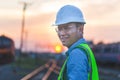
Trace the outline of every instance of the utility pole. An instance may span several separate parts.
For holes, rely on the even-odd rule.
[[[23,3],[23,7],[22,20],[22,25],[21,32],[20,45],[20,56],[22,53],[23,47],[24,43],[23,45],[24,39],[24,35],[25,29],[24,31],[25,23],[25,14],[26,8],[28,4],[25,2],[21,2]]]
[[[21,30],[20,43],[19,54],[20,52],[19,57],[18,63],[21,64],[21,56],[24,44],[24,38],[25,34],[24,36],[25,32],[25,28],[24,30],[25,24],[25,12],[28,5],[29,4],[31,3],[23,2],[19,2],[23,4],[22,15],[22,19]]]

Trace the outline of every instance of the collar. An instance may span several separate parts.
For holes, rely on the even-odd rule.
[[[66,53],[67,56],[69,56],[69,53],[77,46],[82,43],[87,43],[84,38],[82,38],[80,39],[71,45]]]

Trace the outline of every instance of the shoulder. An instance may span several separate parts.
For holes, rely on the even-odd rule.
[[[68,62],[69,60],[68,64],[70,61],[70,64],[85,63],[88,62],[87,56],[86,55],[84,51],[78,48],[74,48],[76,49],[73,49],[69,54]]]
[[[70,58],[71,56],[82,57],[87,57],[84,50],[77,48],[73,49],[69,54]]]

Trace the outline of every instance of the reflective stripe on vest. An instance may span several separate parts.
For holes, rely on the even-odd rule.
[[[84,50],[86,53],[86,55],[88,58],[89,63],[91,70],[88,74],[88,80],[99,80],[98,71],[96,63],[95,58],[93,54],[93,53],[88,45],[84,43],[81,44],[73,49],[78,48]],[[63,73],[65,69],[66,64],[68,57],[67,57],[60,71],[58,78],[58,80],[64,80],[64,76]]]

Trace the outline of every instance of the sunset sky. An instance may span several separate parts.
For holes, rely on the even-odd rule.
[[[22,2],[27,2],[28,4],[26,11],[25,18],[25,35],[27,36],[24,41],[24,49],[27,49],[28,51],[33,50],[31,51],[40,50],[45,50],[49,47],[53,46],[54,47],[56,45],[61,44],[52,24],[54,24],[56,14],[59,9],[63,6],[67,4],[71,4],[76,6],[80,8],[83,12],[85,19],[87,23],[85,26],[84,33],[84,37],[88,40],[92,40],[96,43],[100,41],[102,41],[106,43],[119,42],[120,40],[120,35],[119,37],[120,31],[120,0],[109,0],[111,1],[105,0],[0,0],[0,35],[4,34],[5,35],[12,38],[15,42],[15,47],[18,48],[19,48],[20,42],[21,28],[22,14],[22,10],[23,6]]]

